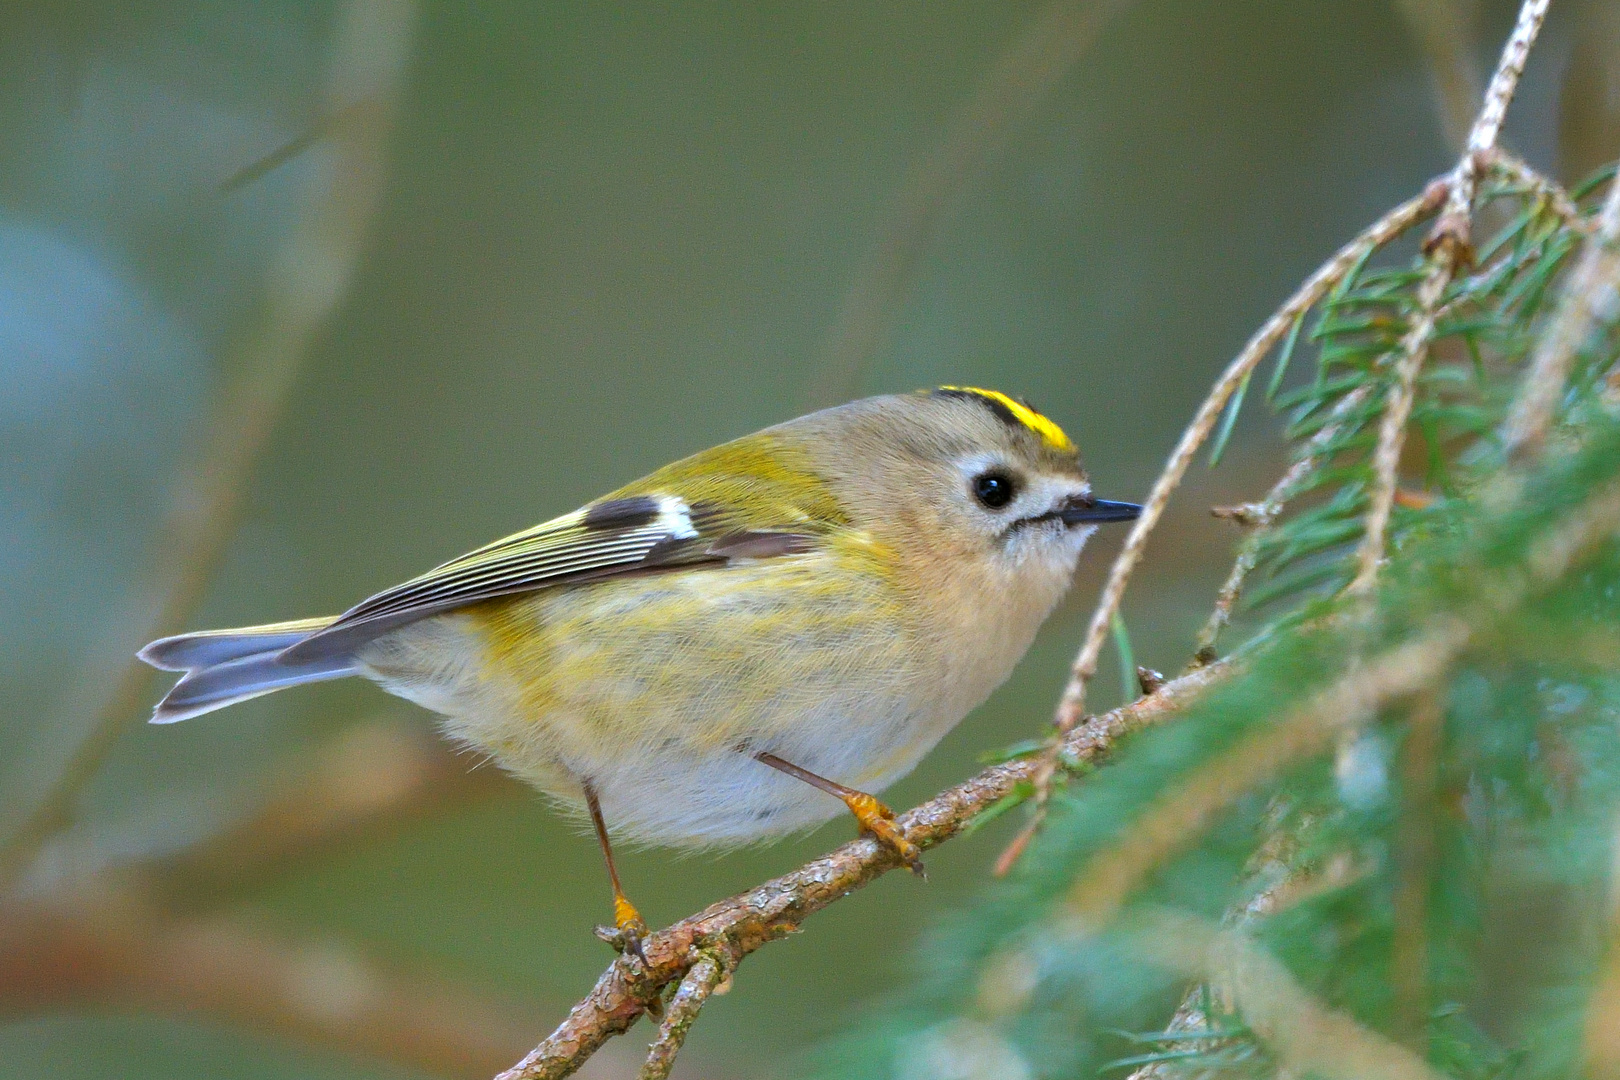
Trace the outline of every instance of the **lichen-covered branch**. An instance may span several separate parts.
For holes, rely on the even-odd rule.
[[[708,999],[727,977],[726,964],[714,952],[704,952],[691,967],[666,1005],[658,1036],[649,1049],[648,1057],[639,1074],[638,1080],[665,1080],[669,1074],[691,1026]]]
[[[1547,12],[1551,0],[1525,0],[1520,9],[1515,26],[1506,43],[1473,125],[1463,154],[1453,172],[1447,204],[1427,244],[1431,250],[1444,247],[1454,249],[1452,257],[1459,257],[1466,251],[1469,239],[1469,226],[1479,179],[1497,145],[1502,125]]]
[[[682,978],[707,950],[721,950],[738,961],[766,943],[794,932],[807,917],[900,865],[896,855],[865,836],[776,879],[714,905],[646,938],[647,966],[622,956],[606,970],[588,996],[576,1005],[559,1027],[516,1066],[500,1074],[500,1080],[553,1080],[571,1074],[608,1039],[629,1029],[666,985]],[[1031,779],[1039,760],[1034,755],[994,766],[896,818],[896,824],[906,838],[927,849],[960,833],[975,817]],[[1078,725],[1063,739],[1062,752],[1076,761],[1097,761],[1125,734],[1171,716],[1229,669],[1219,663],[1166,684],[1158,693]]]

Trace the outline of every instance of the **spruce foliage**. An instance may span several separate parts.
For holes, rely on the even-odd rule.
[[[1575,258],[1589,245],[1612,168],[1571,192],[1576,210],[1502,169],[1485,177],[1477,222],[1500,222],[1446,288],[1416,393],[1384,568],[1372,596],[1348,596],[1373,481],[1379,425],[1431,255],[1374,250],[1292,332],[1247,399],[1271,401],[1304,468],[1287,514],[1250,536],[1249,633],[1230,656],[1234,672],[1168,724],[1136,735],[1105,765],[1056,788],[1048,821],[1012,875],[929,934],[911,990],[819,1057],[825,1075],[967,1078],[1386,1075],[1484,1080],[1585,1075],[1603,1055],[1605,1018],[1620,1018],[1620,937],[1613,898],[1620,833],[1620,426],[1613,383],[1620,350],[1612,296],[1578,352],[1544,452],[1525,463],[1510,457],[1501,433],[1529,360],[1561,303]],[[1215,438],[1214,458],[1243,400],[1239,392]]]

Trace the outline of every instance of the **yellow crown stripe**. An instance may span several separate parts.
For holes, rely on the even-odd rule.
[[[1025,404],[997,391],[965,386],[941,386],[941,390],[973,394],[994,402],[1011,415],[1021,424],[1038,436],[1048,447],[1063,453],[1073,453],[1077,448],[1062,429],[1052,421]]]

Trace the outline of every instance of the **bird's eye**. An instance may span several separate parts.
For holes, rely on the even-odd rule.
[[[973,489],[976,499],[984,506],[991,509],[1001,509],[1012,501],[1016,493],[1014,479],[1002,472],[987,472],[976,477],[973,482]]]

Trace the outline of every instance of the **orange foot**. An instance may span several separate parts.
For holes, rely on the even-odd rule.
[[[643,943],[650,932],[647,924],[633,904],[620,892],[614,891],[614,927],[597,926],[596,935],[619,951],[631,953],[646,966],[647,962],[643,947]]]
[[[862,831],[866,832],[897,854],[909,869],[919,876],[926,877],[918,846],[906,838],[894,824],[895,812],[875,797],[864,792],[852,791],[841,797],[856,819]]]

